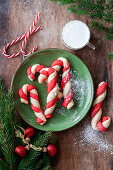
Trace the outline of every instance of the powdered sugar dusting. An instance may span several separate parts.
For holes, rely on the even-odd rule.
[[[108,132],[101,132],[93,130],[90,124],[91,120],[90,121],[90,117],[87,117],[87,120],[86,118],[84,123],[83,121],[80,125],[80,127],[77,127],[75,132],[76,134],[77,134],[76,138],[74,142],[74,146],[79,145],[80,149],[82,147],[86,149],[87,147],[88,149],[88,151],[95,152],[101,152],[101,151],[105,153],[108,152],[112,154],[113,152],[113,147],[111,139],[105,134]],[[71,70],[71,80],[74,94],[74,98],[79,102],[80,101],[79,107],[82,107],[83,105],[84,97],[86,94],[86,92],[88,96],[89,94],[89,90],[91,89],[88,89],[87,76],[85,81],[79,77],[81,76],[79,75],[77,75],[76,71],[72,72]],[[78,128],[80,128],[80,133],[77,133],[78,132]],[[89,150],[89,148],[93,147],[93,150]],[[88,94],[87,92],[88,90]],[[95,147],[95,151],[94,149]]]
[[[80,118],[79,115],[77,116],[79,109],[80,111],[83,106],[83,112],[86,108],[88,100],[85,100],[86,94],[88,94],[88,86],[86,78],[87,79],[85,76],[85,80],[82,78],[81,78],[80,74],[77,73],[76,70],[71,70],[70,72],[71,76],[71,80],[73,92],[74,108],[73,115],[72,113],[71,118],[69,122],[69,123],[71,122],[72,123],[76,120]],[[63,107],[62,108],[63,98],[58,102],[57,103],[55,110],[57,112],[63,116],[66,116],[67,114],[67,109]],[[58,80],[59,88],[61,83],[62,77],[62,71],[60,71],[60,73],[58,77]],[[84,102],[86,102],[86,105],[84,105]]]
[[[77,143],[80,147],[82,147],[86,148],[87,145],[88,148],[93,146],[94,148],[95,146],[95,150],[91,150],[91,152],[101,152],[101,151],[105,153],[108,152],[110,152],[112,155],[113,150],[113,146],[109,138],[107,137],[106,136],[106,135],[101,132],[100,132],[93,130],[90,124],[87,124],[90,122],[86,121],[83,127],[81,128],[81,132],[79,134],[79,142],[76,136],[76,138],[74,142],[74,147]],[[108,132],[103,132],[106,133]]]
[[[86,92],[85,88],[86,86],[85,82],[82,80],[76,71],[72,71],[72,69],[70,72],[71,76],[71,80],[73,92],[73,99],[76,106],[77,103],[78,107],[84,106],[83,105],[84,97]],[[67,114],[66,111],[67,109],[61,106],[60,108],[59,104],[57,108],[56,106],[56,111],[60,113],[61,115],[65,116]],[[61,82],[62,76],[61,72],[59,75],[58,81],[59,87]],[[77,112],[76,110],[75,110],[72,120],[76,120],[73,118],[76,116]],[[62,101],[63,103],[63,98]],[[61,104],[61,101],[60,102]]]
[[[85,88],[86,84],[85,84],[84,80],[81,79],[79,75],[79,74],[76,73],[76,71],[72,71],[72,69],[70,72],[71,76],[71,80],[73,92],[74,99],[77,100],[81,100],[82,101],[85,94],[86,93]]]
[[[29,13],[27,14],[32,15],[34,13],[40,12],[38,11],[41,10],[39,11],[43,10],[45,12],[55,12],[53,8],[54,7],[54,3],[52,3],[46,0],[40,0],[37,4],[37,1],[35,0],[34,1],[28,0],[21,0],[20,3],[20,4],[24,9],[25,11],[29,10]],[[18,0],[12,0],[17,3],[18,3]],[[31,10],[32,7],[33,10]]]

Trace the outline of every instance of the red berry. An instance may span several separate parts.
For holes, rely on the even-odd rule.
[[[26,129],[25,130],[24,135],[29,138],[34,135],[35,132],[33,128],[29,127]]]
[[[56,154],[57,150],[55,146],[51,144],[50,143],[47,147],[47,151],[48,155],[52,157],[53,156]]]
[[[25,157],[26,155],[26,151],[25,147],[24,147],[20,145],[18,145],[15,149],[15,154],[16,154],[21,157]]]

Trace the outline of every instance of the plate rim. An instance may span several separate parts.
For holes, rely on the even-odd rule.
[[[57,50],[70,53],[76,57],[81,63],[82,61],[83,66],[84,64],[88,72],[92,83],[91,82],[91,87],[92,91],[91,89],[91,94],[90,98],[91,98],[89,103],[88,104],[88,105],[85,110],[85,114],[82,115],[76,123],[72,123],[71,126],[60,130],[53,130],[51,131],[58,132],[63,131],[73,127],[74,126],[81,122],[82,118],[83,120],[85,116],[86,116],[90,109],[93,101],[94,95],[94,83],[90,72],[86,65],[81,59],[71,52],[69,52],[69,51],[57,48],[46,48],[48,49],[43,49],[36,52],[32,54],[27,57],[18,65],[14,74],[13,75],[11,82],[11,90],[13,93],[13,83],[19,68],[22,67],[22,66],[26,61],[27,60],[34,55],[45,51],[53,50]],[[16,111],[19,116],[29,125],[36,129],[43,131],[49,131],[51,130],[41,129],[37,127],[32,126],[32,125],[25,120],[22,116],[16,109],[15,107],[15,109]],[[13,94],[14,96],[14,93]]]

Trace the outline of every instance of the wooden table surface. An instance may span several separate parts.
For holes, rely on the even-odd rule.
[[[61,35],[62,29],[66,23],[71,20],[78,19],[83,21],[89,25],[89,20],[83,16],[78,16],[67,12],[65,7],[58,6],[56,3],[52,3],[47,0],[1,0],[0,3],[0,49],[1,53],[0,62],[0,76],[4,81],[7,88],[10,88],[11,79],[15,71],[18,66],[23,60],[22,55],[19,56],[13,59],[8,59],[3,56],[2,51],[4,45],[19,36],[27,32],[35,17],[39,10],[43,13],[39,22],[44,28],[29,38],[28,44],[25,51],[29,52],[37,43],[40,50],[48,48],[58,48],[67,50],[78,56],[86,65],[91,73],[94,83],[95,90],[99,82],[103,81],[105,67],[107,67],[108,75],[108,88],[107,99],[104,103],[103,107],[103,111],[104,115],[108,115],[113,118],[113,112],[112,114],[113,106],[113,92],[113,61],[108,59],[106,56],[107,52],[113,52],[113,41],[106,42],[102,40],[103,36],[102,34],[91,29],[91,41],[96,47],[95,51],[87,47],[77,51],[73,51],[68,49],[62,44],[61,39]],[[58,137],[58,151],[56,157],[55,163],[53,165],[53,170],[99,170],[113,170],[113,154],[112,156],[113,148],[113,122],[107,132],[96,132],[91,128],[90,123],[90,111],[85,118],[76,126],[64,131],[55,133]],[[11,48],[8,52],[13,53],[18,50],[20,50],[20,42]]]

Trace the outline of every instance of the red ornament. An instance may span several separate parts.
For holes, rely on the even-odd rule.
[[[50,143],[47,147],[47,151],[48,155],[52,157],[53,156],[56,154],[57,150],[55,146],[51,144]]]
[[[35,132],[33,128],[29,127],[26,129],[25,130],[24,135],[28,138],[29,138],[34,135]]]
[[[25,157],[26,155],[26,148],[20,145],[18,145],[15,149],[15,154],[16,154],[21,157]]]

